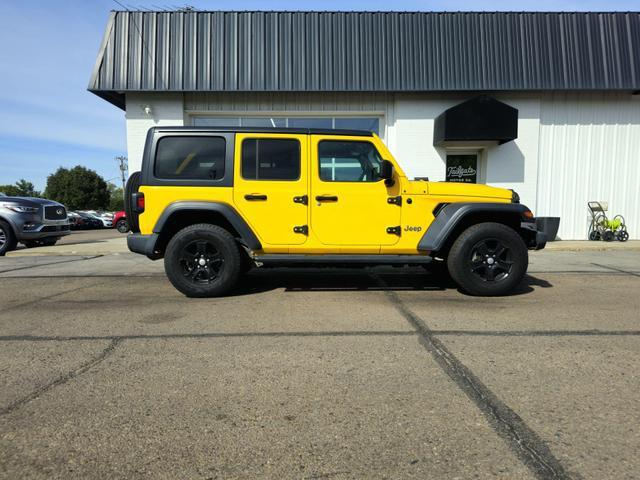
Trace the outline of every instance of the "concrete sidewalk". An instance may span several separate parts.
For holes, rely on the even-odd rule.
[[[613,242],[579,240],[569,240],[561,241],[548,242],[545,248],[548,250],[559,251],[631,251],[640,250],[640,240],[630,240],[626,242],[613,241]]]
[[[26,249],[20,249],[9,253],[6,255],[12,257],[31,256],[57,256],[61,255],[82,256],[107,255],[112,254],[129,252],[126,241],[126,235],[121,237],[104,239],[99,241],[82,243],[74,243],[66,244],[64,243],[49,247],[41,247]]]

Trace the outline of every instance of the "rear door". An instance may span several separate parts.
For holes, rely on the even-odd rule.
[[[386,229],[399,227],[401,218],[401,206],[389,202],[389,198],[399,194],[397,185],[388,187],[379,176],[382,158],[374,144],[369,140],[357,137],[312,135],[310,148],[311,154],[311,225],[313,233],[324,245],[363,246],[371,247],[396,244],[399,238],[398,233],[389,233]]]
[[[234,204],[264,244],[277,245],[297,245],[305,243],[307,239],[308,209],[308,135],[279,134],[237,133],[236,138],[236,148],[234,160]]]

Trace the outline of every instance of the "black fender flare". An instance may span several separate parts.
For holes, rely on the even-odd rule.
[[[218,202],[198,201],[178,201],[167,206],[158,219],[153,229],[154,234],[161,234],[165,225],[171,216],[179,212],[197,211],[202,212],[214,212],[220,214],[233,226],[240,236],[242,243],[252,250],[261,250],[262,246],[258,238],[246,222],[235,209],[227,204]]]
[[[443,207],[438,213],[434,220],[423,235],[418,244],[418,251],[439,251],[445,243],[450,235],[455,229],[468,215],[478,213],[497,214],[502,214],[506,213],[512,215],[520,220],[524,219],[524,212],[530,210],[525,206],[518,203],[452,203]]]

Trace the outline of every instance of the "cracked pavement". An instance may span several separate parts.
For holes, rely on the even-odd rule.
[[[541,478],[628,479],[640,477],[640,404],[637,399],[640,388],[640,255],[630,251],[584,252],[533,252],[529,276],[515,295],[501,298],[473,298],[459,293],[451,284],[419,269],[291,270],[254,271],[234,294],[220,299],[187,299],[170,287],[160,264],[134,255],[5,257],[0,264],[0,478],[461,478]]]

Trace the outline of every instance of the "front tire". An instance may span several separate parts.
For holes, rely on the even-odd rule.
[[[241,273],[242,262],[240,250],[235,240],[228,231],[218,226],[207,224],[197,224],[182,229],[170,240],[165,253],[164,263],[167,276],[175,288],[188,297],[210,297],[221,296],[230,290],[236,285]]]
[[[472,295],[483,296],[494,296],[505,295],[514,289],[522,280],[527,271],[528,263],[528,250],[522,238],[511,228],[503,224],[486,222],[474,225],[466,229],[455,241],[449,253],[447,264],[451,277],[462,290]]]
[[[116,227],[117,231],[121,233],[125,233],[129,232],[129,227],[126,219],[121,219],[116,223]]]
[[[16,246],[16,239],[12,229],[11,229],[10,225],[3,221],[0,221],[0,256],[4,256],[8,252],[14,250]]]

